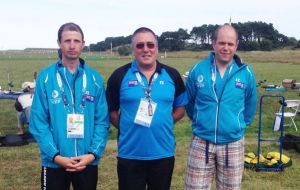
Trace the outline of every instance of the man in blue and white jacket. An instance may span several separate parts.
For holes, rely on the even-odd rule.
[[[253,120],[256,108],[257,99],[255,75],[250,67],[242,62],[240,58],[235,54],[238,46],[238,35],[235,29],[229,25],[223,25],[216,29],[213,41],[213,46],[214,52],[210,53],[207,58],[193,66],[186,81],[186,86],[189,102],[186,108],[187,114],[192,120],[192,124],[193,138],[190,147],[185,185],[185,189],[210,189],[215,174],[216,172],[216,183],[217,189],[240,189],[243,170],[244,146],[244,135],[246,126],[250,124]]]
[[[46,68],[40,73],[36,82],[36,88],[31,110],[30,127],[30,131],[39,145],[42,160],[41,189],[69,189],[70,183],[72,183],[73,188],[85,190],[90,189],[96,189],[97,184],[98,172],[97,166],[105,148],[107,140],[109,125],[108,109],[106,101],[105,92],[102,78],[95,70],[91,68],[79,57],[84,47],[84,38],[83,33],[80,27],[73,23],[66,23],[59,28],[58,35],[58,44],[61,50],[60,59],[54,64]]]

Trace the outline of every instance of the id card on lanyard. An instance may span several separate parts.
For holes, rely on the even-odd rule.
[[[56,76],[57,76],[58,87],[59,86],[61,92],[64,105],[64,106],[68,113],[67,116],[67,124],[66,122],[67,128],[67,138],[84,138],[84,114],[77,114],[75,112],[74,101],[72,91],[68,82],[66,78],[66,81],[71,93],[73,112],[74,113],[70,113],[70,105],[64,90],[62,83],[62,79],[60,74],[57,70]],[[80,106],[82,110],[83,113],[85,113],[83,111],[85,107],[86,89],[87,84],[86,75],[84,71],[83,75],[82,88],[82,101]],[[64,70],[64,74],[66,75],[66,70]]]
[[[151,101],[149,102],[146,98],[142,98],[139,105],[137,113],[135,117],[134,123],[147,127],[150,127],[153,117],[153,115],[155,112],[157,104],[155,102]]]
[[[82,114],[68,114],[67,117],[67,138],[84,138],[84,115]]]
[[[154,102],[151,98],[151,94],[152,86],[154,82],[158,76],[158,73],[154,73],[153,77],[147,89],[146,87],[139,72],[136,72],[136,76],[138,80],[144,91],[145,95],[145,97],[143,98],[141,98],[140,102],[134,121],[134,123],[138,124],[145,127],[150,127],[153,117],[154,114],[156,109],[157,103]]]

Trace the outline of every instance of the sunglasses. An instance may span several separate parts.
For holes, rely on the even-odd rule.
[[[145,43],[137,43],[136,46],[137,49],[143,49],[145,46],[146,45],[148,49],[152,49],[155,48],[155,44],[152,42],[149,42]]]

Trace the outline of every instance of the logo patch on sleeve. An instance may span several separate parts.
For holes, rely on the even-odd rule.
[[[136,80],[132,80],[128,81],[128,86],[130,87],[137,86],[138,85],[138,81]]]

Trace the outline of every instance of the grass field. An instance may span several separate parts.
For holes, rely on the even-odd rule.
[[[38,147],[36,143],[29,143],[31,144],[19,147],[0,147],[0,190],[7,190],[11,189],[22,190],[29,190],[39,189],[40,181],[40,160]],[[267,83],[280,85],[283,79],[295,79],[300,83],[300,51],[287,51],[259,52],[241,52],[237,53],[255,70],[257,81],[266,79]],[[19,90],[23,81],[29,81],[33,79],[33,73],[39,71],[51,63],[55,62],[57,54],[38,54],[22,52],[0,52],[0,85],[3,89],[7,89],[7,75],[9,74],[15,85],[14,90]],[[284,153],[293,159],[293,166],[289,167],[283,172],[256,172],[245,168],[242,185],[242,189],[270,189],[274,190],[285,189],[299,189],[300,183],[300,154],[293,150],[285,151],[284,149]],[[176,160],[171,189],[183,189],[188,150],[191,137],[191,121],[186,117],[176,124],[175,131],[177,145],[176,150]],[[116,154],[117,156],[116,136],[116,130],[111,127],[110,136],[104,156],[99,167],[99,174],[98,189],[111,190],[117,190]],[[83,58],[102,75],[106,83],[108,78],[114,69],[130,61],[132,57],[120,57],[102,53],[92,53],[90,54],[83,54]],[[168,53],[166,58],[162,58],[163,54],[160,56],[160,61],[176,68],[182,74],[198,61],[207,56],[207,52],[175,52]],[[0,137],[9,134],[15,134],[17,131],[17,123],[14,105],[14,101],[10,100],[0,100]],[[263,105],[262,116],[263,137],[278,137],[278,132],[273,132],[272,127],[274,120],[274,113],[279,109],[278,98],[267,98]],[[257,112],[254,122],[247,128],[245,148],[247,152],[252,151],[257,152],[257,138],[259,110],[257,108]],[[269,151],[278,151],[279,147],[277,143],[264,143],[262,151],[263,154]],[[300,99],[299,95],[300,91],[289,91],[282,94],[288,99]],[[291,133],[300,136],[300,115],[296,119],[299,129],[297,133],[293,128],[286,128],[284,133]],[[258,87],[259,97],[266,92],[263,89]]]

